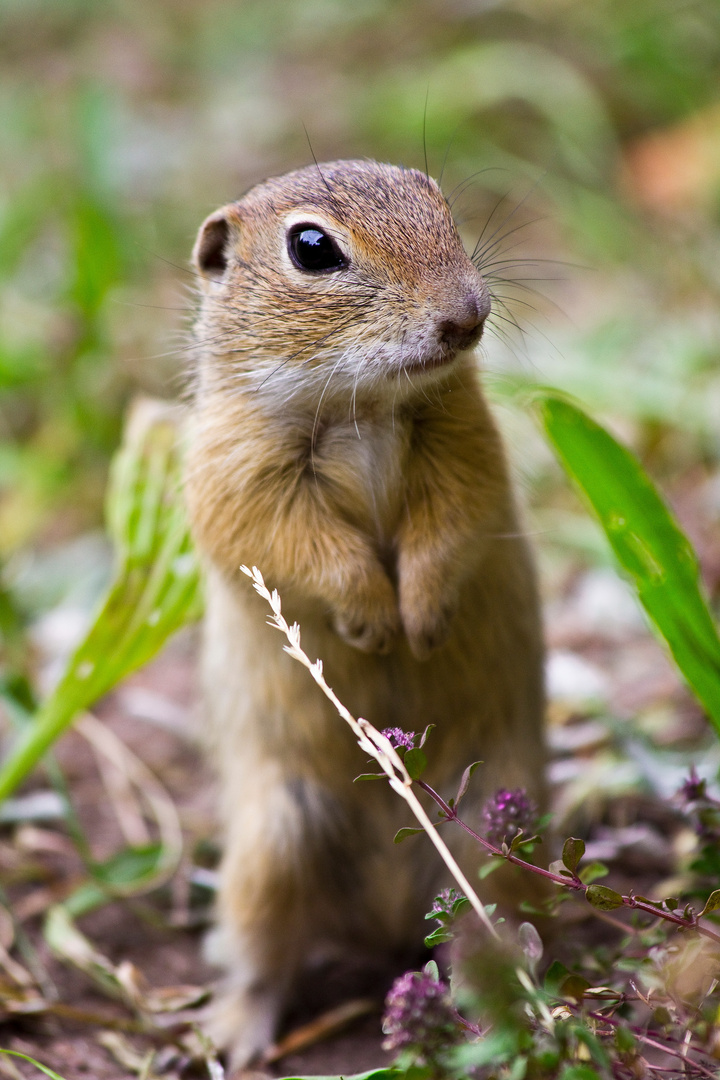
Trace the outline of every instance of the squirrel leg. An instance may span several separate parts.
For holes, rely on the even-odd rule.
[[[220,874],[220,890],[218,900],[218,926],[209,937],[207,945],[208,958],[228,970],[209,1012],[208,1032],[217,1046],[227,1051],[233,1068],[241,1068],[259,1059],[274,1041],[291,986],[304,961],[303,951],[307,928],[303,924],[298,882],[294,878],[293,867],[297,861],[286,848],[287,836],[278,831],[278,822],[260,806],[255,815],[251,805],[231,824]],[[281,798],[274,800],[281,818]]]

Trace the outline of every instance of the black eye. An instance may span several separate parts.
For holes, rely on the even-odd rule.
[[[288,235],[288,249],[293,262],[300,269],[316,272],[325,272],[337,270],[345,267],[347,262],[337,245],[328,235],[316,226],[305,224],[301,224],[292,227]]]

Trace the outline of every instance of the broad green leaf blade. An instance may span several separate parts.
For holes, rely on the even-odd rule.
[[[166,408],[142,401],[131,416],[125,441],[114,462],[108,500],[108,526],[117,546],[118,568],[109,592],[88,634],[71,659],[60,683],[42,706],[0,771],[0,799],[7,797],[27,775],[76,716],[133,671],[151,659],[174,631],[199,616],[201,607],[199,571],[189,534],[179,490],[178,427]]]
[[[633,580],[640,600],[653,624],[667,644],[675,662],[720,734],[720,641],[714,620],[700,589],[698,563],[692,547],[635,456],[573,403],[551,392],[541,392],[533,396],[539,418],[562,463],[596,512],[620,565]]]

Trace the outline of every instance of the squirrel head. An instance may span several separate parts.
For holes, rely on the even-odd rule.
[[[281,386],[294,394],[407,393],[445,375],[458,355],[478,343],[491,306],[487,287],[463,247],[447,203],[435,181],[419,171],[367,161],[338,161],[305,168],[258,184],[243,197],[212,214],[200,229],[193,256],[202,289],[197,345],[213,366],[215,379],[244,377],[272,392]]]

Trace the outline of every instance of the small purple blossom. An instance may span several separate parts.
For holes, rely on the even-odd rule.
[[[445,1048],[462,1040],[463,1036],[455,1011],[450,1003],[448,986],[425,971],[410,971],[396,979],[386,998],[382,1029],[386,1037],[383,1043],[384,1050],[411,1052],[416,1063],[421,1065],[434,1061]]]
[[[414,748],[417,736],[415,732],[407,732],[400,728],[387,728],[382,730],[381,734],[388,738],[394,748],[397,749],[401,748],[408,749]]]
[[[463,894],[452,888],[445,888],[434,899],[429,915],[440,916],[444,915],[448,916],[452,914],[453,905]]]
[[[690,803],[706,798],[706,781],[699,778],[693,764],[690,769],[689,777],[683,783],[678,793],[685,803]]]
[[[521,829],[525,835],[530,835],[536,826],[538,815],[537,806],[522,787],[514,790],[500,789],[485,803],[482,813],[485,834],[488,841],[497,847],[501,847],[503,842],[510,843]]]

